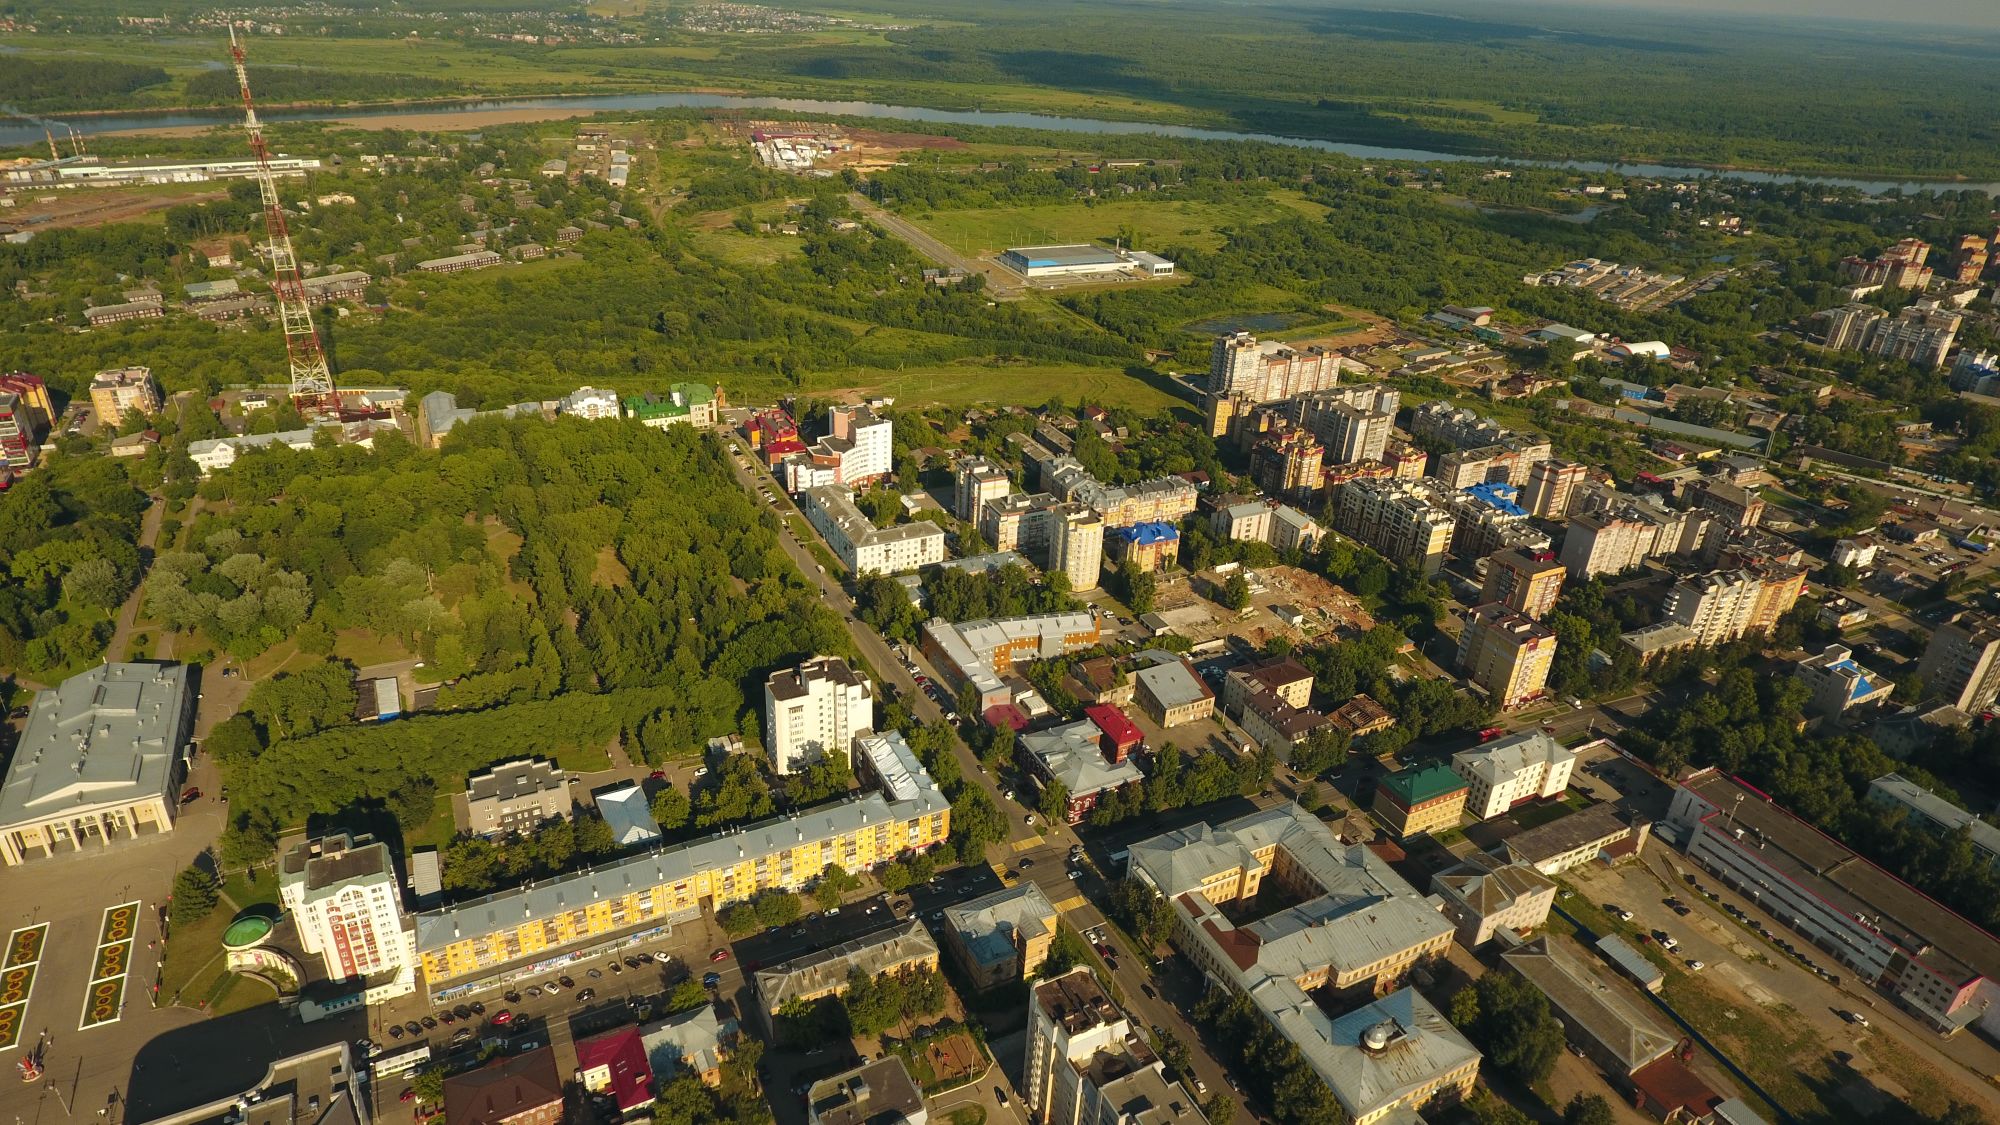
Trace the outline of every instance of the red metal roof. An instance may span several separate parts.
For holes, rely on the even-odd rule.
[[[579,1071],[588,1072],[601,1066],[608,1069],[611,1094],[621,1110],[630,1110],[652,1103],[650,1088],[653,1078],[644,1044],[636,1026],[628,1026],[575,1042]]]
[[[1655,1110],[1665,1115],[1681,1110],[1697,1116],[1709,1112],[1721,1099],[1701,1078],[1669,1054],[1634,1072],[1630,1079]]]
[[[1143,742],[1143,734],[1121,710],[1114,706],[1106,704],[1094,704],[1084,707],[1084,713],[1104,734],[1112,739],[1115,745],[1128,748]]]

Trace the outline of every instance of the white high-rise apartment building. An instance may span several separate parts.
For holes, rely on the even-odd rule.
[[[772,672],[765,684],[764,736],[774,773],[788,775],[831,752],[851,757],[851,744],[856,734],[873,729],[873,689],[866,676],[856,672],[839,656],[814,657],[796,668]]]
[[[1086,591],[1099,587],[1102,563],[1105,523],[1100,513],[1085,505],[1070,502],[1056,508],[1050,534],[1049,571],[1062,571],[1068,578],[1073,591]]]
[[[1653,554],[1659,531],[1658,527],[1624,510],[1579,513],[1569,520],[1559,558],[1572,578],[1582,580],[1600,574],[1617,574],[1642,564]]]
[[[961,459],[955,467],[954,514],[961,520],[975,522],[980,519],[983,506],[990,500],[1003,500],[1011,493],[1012,483],[1005,470],[984,457],[973,456]]]
[[[882,479],[893,471],[892,423],[886,418],[880,417],[867,405],[832,406],[829,411],[830,433],[826,443],[842,451],[837,483],[855,487]]]
[[[1166,1080],[1163,1062],[1148,1043],[1142,1027],[1135,1026],[1104,993],[1090,969],[1079,967],[1066,974],[1034,983],[1030,998],[1023,1089],[1026,1113],[1033,1125],[1208,1125],[1198,1103],[1184,1088]]]
[[[1742,636],[1751,626],[1764,583],[1749,571],[1739,570],[1697,576],[1679,580],[1662,603],[1666,619],[1682,624],[1697,635],[1697,645],[1712,646],[1730,643]]]
[[[403,992],[413,988],[416,963],[414,928],[405,925],[400,884],[388,846],[367,836],[355,838],[342,834],[305,841],[287,852],[280,863],[279,886],[281,904],[294,922],[303,951],[323,957],[327,976],[334,980],[360,979],[393,973]]]
[[[1279,341],[1260,342],[1247,331],[1217,338],[1212,349],[1208,388],[1212,395],[1243,395],[1252,403],[1269,402],[1336,386],[1343,359],[1336,353],[1314,346],[1298,351]]]
[[[1568,513],[1573,491],[1587,479],[1586,466],[1551,459],[1537,462],[1530,467],[1527,482],[1519,502],[1531,515],[1549,519],[1561,519]]]
[[[1334,522],[1335,529],[1369,546],[1396,565],[1414,565],[1427,574],[1435,574],[1442,566],[1456,523],[1433,485],[1418,481],[1387,479],[1358,479],[1341,486]]]

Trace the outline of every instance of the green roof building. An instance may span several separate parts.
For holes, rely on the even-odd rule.
[[[666,395],[650,394],[625,397],[623,404],[627,417],[638,419],[647,425],[663,429],[674,424],[686,424],[703,428],[714,426],[717,419],[716,396],[709,386],[692,383],[677,383],[672,385]]]
[[[1379,785],[1373,803],[1373,811],[1400,839],[1456,826],[1464,808],[1469,787],[1466,781],[1445,763],[1403,770],[1384,778]]]

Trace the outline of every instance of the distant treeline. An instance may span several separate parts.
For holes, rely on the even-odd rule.
[[[262,67],[255,76],[254,91],[260,102],[278,103],[301,102],[378,101],[445,96],[465,91],[461,83],[438,79],[398,74],[359,74],[326,70]],[[226,103],[238,101],[239,91],[233,72],[215,69],[190,76],[184,84],[185,101],[190,104]]]
[[[8,60],[0,69],[0,106],[22,111],[49,112],[93,107],[141,89],[169,81],[167,73],[159,67],[91,59],[65,59],[45,61]]]

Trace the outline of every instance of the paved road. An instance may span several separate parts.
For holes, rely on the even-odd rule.
[[[858,193],[850,193],[848,200],[856,210],[943,267],[961,269],[967,273],[985,275],[988,283],[987,294],[997,300],[1019,299],[1025,291],[1016,278],[999,266],[960,254],[929,233],[873,203]]]
[[[1093,870],[1077,881],[1068,877],[1067,855],[1083,842],[1068,825],[1027,825],[1025,807],[1002,796],[998,785],[959,737],[952,743],[966,780],[983,788],[1008,818],[1009,839],[988,851],[989,859],[996,872],[1013,871],[1036,882],[1057,906],[1065,922],[1081,933],[1107,923],[1106,917],[1090,900],[1090,896],[1104,897],[1108,889]],[[1209,1085],[1210,1095],[1233,1088],[1221,1066],[1209,1053],[1185,1014],[1199,997],[1202,985],[1192,977],[1154,983],[1148,961],[1116,938],[1118,969],[1110,974],[1122,994],[1121,1002],[1136,1021],[1168,1030],[1189,1046],[1196,1074]],[[919,719],[936,722],[944,714],[917,686],[899,658],[875,632],[853,616],[852,602],[837,582],[826,581],[826,602],[842,614],[857,647],[881,675],[909,699]],[[782,516],[794,510],[774,480],[739,463],[735,466],[739,479],[753,494],[766,487],[779,499],[775,506]],[[780,535],[780,543],[805,575],[817,575],[820,565],[787,527]],[[1281,782],[1264,804],[1290,799],[1292,791]],[[926,673],[937,682],[934,668]]]
[[[127,646],[138,616],[144,593],[144,572],[120,609],[114,627],[114,632],[107,647],[107,660],[119,660],[128,659]],[[156,496],[143,516],[138,542],[142,565],[149,566],[155,549],[166,505],[163,499]]]
[[[881,679],[893,685],[919,719],[928,722],[946,721],[948,717],[916,684],[897,653],[877,633],[854,616],[855,605],[835,578],[821,574],[821,566],[788,521],[779,533],[779,543],[804,575],[821,582],[826,603],[839,613],[858,650]],[[1009,844],[1038,839],[1038,833],[1021,819],[1027,810],[1003,797],[999,785],[987,774],[963,739],[954,736],[953,746],[965,778],[981,787],[1009,819]],[[754,496],[763,488],[778,498],[773,508],[782,518],[797,512],[774,479],[757,469],[747,453],[733,465],[739,480]],[[730,439],[728,446],[742,454],[742,447]]]
[[[1920,1026],[1894,1005],[1848,979],[1839,987],[1813,976],[1785,953],[1729,919],[1719,907],[1733,902],[1751,917],[1774,923],[1748,896],[1737,894],[1710,873],[1699,871],[1681,854],[1657,842],[1642,855],[1642,862],[1610,870],[1582,869],[1572,873],[1581,894],[1595,902],[1614,901],[1635,914],[1635,925],[1668,932],[1683,944],[1677,956],[1704,960],[1709,984],[1745,995],[1750,1002],[1788,1004],[1787,1018],[1802,1021],[1830,1049],[1851,1049],[1864,1058],[1856,1063],[1867,1074],[1874,1040],[1886,1036],[1903,1050],[1938,1068],[1954,1081],[1953,1097],[1978,1104],[1988,1114],[2000,1112],[2000,1094],[1984,1076],[2000,1072],[2000,1050],[1971,1032],[1945,1040]],[[1837,1014],[1843,1010],[1866,1011],[1872,1026],[1867,1030],[1855,1029]],[[1676,917],[1661,902],[1671,892],[1694,908],[1688,917]],[[1719,895],[1718,903],[1693,893],[1681,874],[1693,870],[1701,887]],[[1782,925],[1771,924],[1772,933],[1794,937]],[[1818,950],[1807,950],[1822,965],[1831,963]]]

